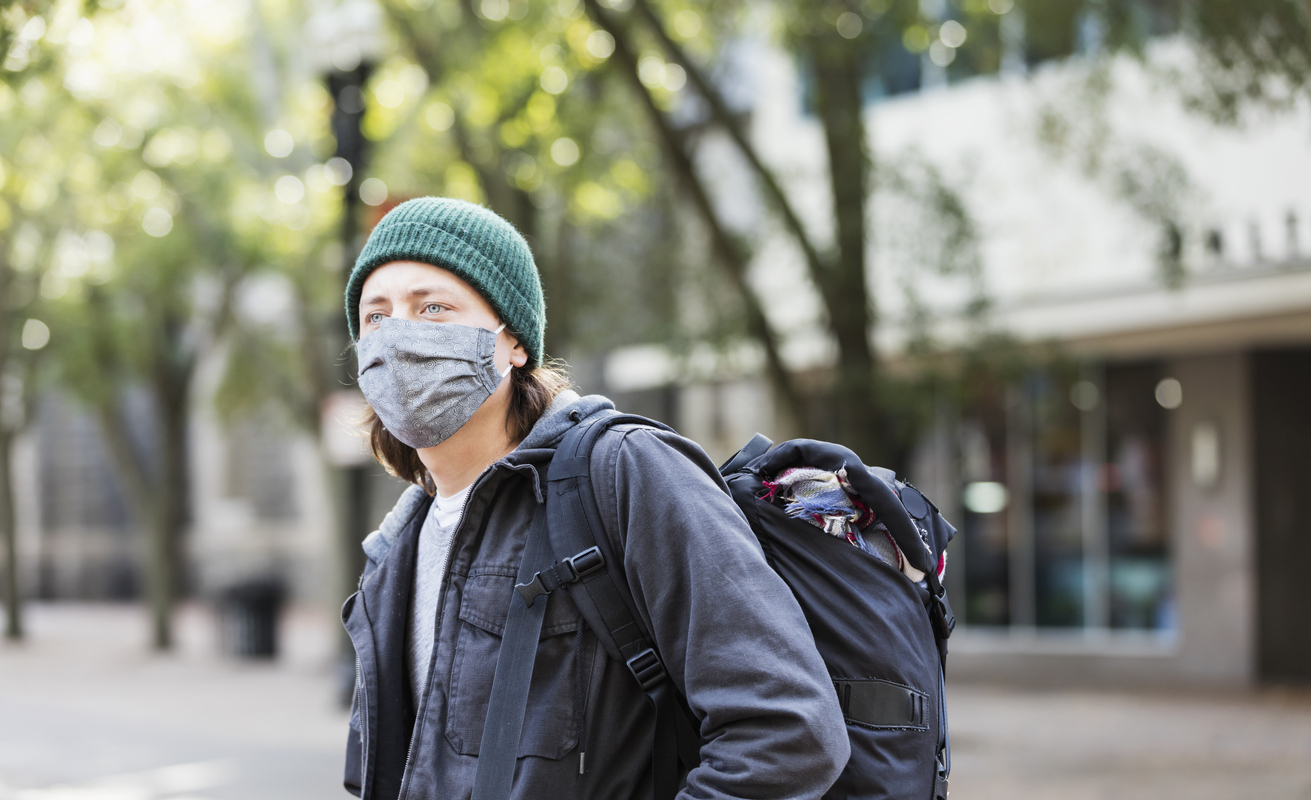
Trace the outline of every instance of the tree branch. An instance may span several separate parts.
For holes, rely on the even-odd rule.
[[[756,149],[747,137],[739,120],[729,110],[721,95],[682,47],[669,36],[650,0],[637,0],[634,6],[675,62],[682,66],[692,84],[709,107],[713,118],[727,131],[765,190],[766,195],[801,249],[814,279],[820,281],[825,270],[826,260],[822,257],[796,213],[772,170],[763,163]]]
[[[683,135],[673,127],[639,77],[637,59],[626,33],[600,6],[597,0],[584,0],[588,12],[597,25],[611,35],[615,42],[614,58],[640,98],[686,191],[690,196],[711,237],[712,250],[728,271],[730,277],[742,296],[746,309],[749,328],[765,349],[768,374],[788,416],[799,427],[803,421],[800,397],[793,380],[781,358],[779,338],[765,316],[760,302],[746,279],[746,259],[737,243],[730,237],[716,212],[688,154]]]

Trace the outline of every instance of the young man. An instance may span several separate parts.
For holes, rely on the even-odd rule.
[[[363,546],[369,558],[359,588],[342,609],[359,660],[347,753],[346,788],[370,800],[468,797],[471,793],[507,610],[530,523],[546,491],[538,471],[568,428],[614,408],[604,397],[580,397],[543,361],[544,301],[530,249],[512,225],[482,207],[450,199],[426,198],[408,201],[387,214],[372,233],[347,284],[346,311],[358,354],[360,387],[376,415],[370,432],[374,453],[392,472],[414,483]],[[760,547],[703,450],[681,436],[644,426],[616,425],[601,436],[592,454],[591,475],[606,536],[631,589],[641,621],[651,634],[670,676],[700,725],[700,764],[689,772],[680,798],[817,798],[829,788],[848,759],[848,738],[834,689],[801,612],[788,588],[766,563]],[[625,665],[608,657],[565,592],[555,592],[547,606],[528,699],[512,794],[515,798],[650,798],[653,719],[641,688]]]

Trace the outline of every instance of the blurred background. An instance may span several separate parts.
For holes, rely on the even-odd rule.
[[[513,222],[533,245],[548,301],[547,352],[566,361],[578,389],[672,424],[722,461],[755,434],[837,440],[916,483],[957,527],[946,579],[959,619],[949,669],[960,797],[1311,797],[1311,275],[1311,1],[1295,0],[0,0],[0,558],[6,631],[0,666],[0,798],[344,797],[339,781],[351,658],[335,614],[363,566],[359,544],[405,487],[371,460],[354,424],[362,409],[340,302],[346,275],[371,226],[397,202],[434,193],[486,204]]]

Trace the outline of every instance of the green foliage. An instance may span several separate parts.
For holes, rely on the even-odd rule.
[[[579,2],[549,0],[511,3],[438,1],[384,4],[401,49],[373,74],[366,131],[379,139],[378,155],[370,171],[389,187],[390,202],[411,196],[443,194],[486,203],[516,224],[531,242],[543,277],[549,311],[547,349],[556,354],[602,349],[626,343],[668,338],[680,319],[672,294],[684,271],[669,182],[643,108],[621,76],[607,68],[615,45],[609,34],[592,25]],[[658,103],[671,107],[686,77],[648,43],[642,54],[644,74]],[[686,41],[709,50],[707,31],[699,5],[671,3],[671,15],[681,20]]]
[[[376,169],[389,186],[397,185],[401,196],[438,193],[487,202],[520,225],[534,213],[522,207],[525,201],[539,209],[559,207],[574,226],[614,220],[642,204],[652,190],[655,158],[630,96],[600,73],[614,43],[586,20],[577,4],[553,2],[512,3],[506,12],[495,2],[474,4],[474,13],[464,12],[455,0],[441,0],[421,11],[394,1],[387,7],[401,39],[415,62],[393,57],[373,80],[373,95],[379,100],[409,73],[415,89],[430,80],[428,91],[408,93],[406,101],[391,109],[371,109],[366,125],[372,135],[392,137]]]
[[[1311,88],[1311,4],[1305,0],[1202,0],[1190,4],[1184,27],[1185,34],[1198,44],[1202,68],[1190,76],[1183,76],[1187,97],[1194,107],[1221,121],[1237,121],[1244,107],[1254,105],[1284,109],[1289,108]]]
[[[187,363],[222,339],[232,358],[218,398],[225,412],[247,411],[276,398],[312,427],[325,366],[339,358],[322,336],[339,294],[341,191],[323,164],[335,148],[328,122],[333,103],[304,43],[309,8],[291,0],[257,4],[254,16],[240,4],[196,3],[7,0],[0,13],[0,232],[7,275],[4,323],[14,343],[28,318],[48,320],[61,375],[87,399],[100,402],[125,382],[142,381],[158,363]],[[386,0],[387,47],[366,88],[364,130],[377,150],[367,174],[387,184],[390,203],[411,195],[446,194],[489,203],[529,235],[544,274],[552,310],[551,348],[567,351],[658,339],[729,338],[743,330],[738,302],[680,216],[678,194],[638,97],[611,66],[613,42],[573,0]],[[1006,16],[1023,14],[1021,57],[1032,62],[1096,48],[1140,52],[1149,36],[1173,31],[1196,46],[1204,67],[1187,89],[1195,104],[1223,117],[1247,102],[1286,103],[1305,90],[1308,64],[1307,4],[1301,0],[1183,3],[1178,0],[878,0],[776,0],[767,9],[739,2],[660,0],[650,5],[670,37],[713,76],[729,42],[764,25],[804,64],[816,48],[852,48],[874,76],[892,58],[920,59],[964,31],[945,69],[950,80],[997,71],[1007,54]],[[1162,154],[1108,141],[1094,114],[1050,113],[1042,121],[1050,144],[1068,149],[1163,230],[1162,268],[1167,277],[1185,179]],[[906,197],[933,244],[908,260],[932,271],[977,275],[969,215],[949,187],[917,161],[898,158],[875,169],[873,186]],[[679,106],[687,77],[648,27],[630,25],[645,89],[696,138],[704,124],[695,102]],[[255,278],[281,285],[289,302],[267,314],[246,314],[236,299]],[[627,20],[636,18],[634,0],[602,4]],[[114,371],[105,371],[104,348],[113,350]]]

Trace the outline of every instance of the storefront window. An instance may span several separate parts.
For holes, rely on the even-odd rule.
[[[975,417],[963,426],[961,432],[961,466],[964,485],[962,531],[952,549],[952,557],[962,561],[966,598],[962,610],[964,620],[971,625],[1008,625],[1010,617],[1009,533],[1008,518],[1009,494],[1006,490],[1007,460],[1005,416],[1001,403],[994,398],[987,409],[976,408]],[[959,567],[952,562],[951,569]]]
[[[1107,460],[1099,474],[1099,489],[1105,493],[1107,513],[1107,543],[1109,554],[1109,620],[1112,628],[1165,629],[1173,627],[1173,609],[1164,487],[1164,442],[1167,413],[1153,394],[1164,373],[1156,363],[1108,368],[1106,372],[1107,424]]]
[[[972,625],[1053,628],[1171,629],[1174,625],[1165,488],[1166,412],[1154,394],[1164,372],[1158,362],[1035,372],[1008,390],[975,398],[959,425],[963,547],[953,549],[964,572],[963,621]]]
[[[1084,546],[1081,490],[1084,464],[1079,410],[1069,400],[1075,380],[1048,372],[1032,376],[1027,391],[1032,420],[1031,443],[1032,475],[1031,497],[1035,577],[1034,623],[1046,627],[1069,627],[1081,625],[1084,617]]]

